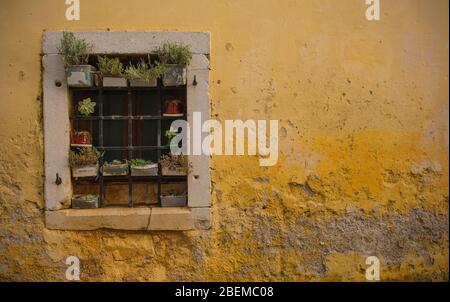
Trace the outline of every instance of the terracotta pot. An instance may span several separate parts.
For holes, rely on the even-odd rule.
[[[183,104],[178,100],[176,100],[166,101],[165,106],[164,115],[167,116],[182,116],[183,114]]]
[[[73,136],[72,144],[77,145],[90,145],[92,144],[92,140],[91,135],[88,131],[78,131],[80,132],[75,132],[75,134]]]

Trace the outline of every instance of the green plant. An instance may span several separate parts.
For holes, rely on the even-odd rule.
[[[171,141],[171,140],[179,133],[173,130],[170,129],[165,131],[165,136],[167,137],[168,141],[167,145],[170,145]]]
[[[119,77],[123,75],[124,69],[122,62],[120,62],[119,58],[110,58],[102,56],[97,56],[98,60],[98,66],[100,73],[104,76],[112,76]]]
[[[86,98],[79,102],[78,103],[78,110],[81,115],[85,117],[87,117],[94,113],[95,109],[96,103],[91,100],[90,98]]]
[[[71,150],[69,154],[69,164],[71,168],[77,167],[93,165],[97,163],[99,156],[100,158],[100,153],[96,148],[92,147],[87,147],[83,148],[80,148],[82,149],[78,152]]]
[[[164,73],[165,67],[164,65],[157,62],[154,65],[148,64],[142,59],[136,66],[130,64],[125,70],[125,74],[127,79],[131,80],[136,79],[140,79],[145,81],[150,82],[159,77]]]
[[[171,42],[166,42],[161,46],[157,48],[155,52],[158,56],[160,61],[164,64],[170,64],[189,65],[192,58],[192,53],[189,46],[185,45],[181,43]]]
[[[64,62],[66,66],[75,65],[83,65],[88,63],[89,54],[92,50],[92,45],[87,42],[83,39],[77,39],[72,32],[63,32],[63,37],[62,37],[60,46],[58,48],[58,52],[63,58]]]
[[[181,168],[187,170],[188,165],[188,161],[186,156],[182,154],[178,155],[168,154],[166,155],[162,155],[160,161],[161,165],[170,169],[177,169]]]
[[[133,167],[142,167],[148,165],[152,163],[151,161],[147,161],[143,159],[131,159],[130,162],[130,166]]]

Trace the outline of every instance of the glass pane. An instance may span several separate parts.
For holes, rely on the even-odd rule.
[[[128,115],[128,111],[127,92],[125,91],[103,91],[103,116],[113,116],[115,115],[124,116]]]
[[[147,161],[152,161],[153,163],[157,163],[158,161],[157,155],[157,151],[151,150],[136,150],[132,152],[132,158],[137,159],[143,159]]]
[[[158,95],[156,91],[136,91],[132,93],[133,107],[133,115],[144,115],[159,116],[159,109],[160,103],[158,99]]]
[[[128,146],[128,137],[127,133],[128,125],[128,120],[103,120],[103,144],[105,147],[124,146]]]
[[[157,146],[157,120],[133,120],[133,146]]]
[[[103,161],[106,162],[111,162],[115,160],[123,160],[128,158],[128,152],[124,150],[106,150],[104,154]]]

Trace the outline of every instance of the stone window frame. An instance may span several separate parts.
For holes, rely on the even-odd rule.
[[[47,229],[70,230],[92,230],[104,228],[123,230],[178,230],[209,229],[211,225],[211,204],[210,157],[206,155],[188,156],[190,171],[188,178],[188,207],[165,208],[161,207],[135,207],[87,209],[70,209],[72,192],[71,173],[68,163],[68,155],[70,147],[69,95],[66,80],[63,61],[57,50],[63,31],[45,31],[43,35],[43,50],[42,55],[43,79],[44,168],[45,172],[44,190],[45,200],[45,220]],[[182,42],[188,45],[193,53],[193,58],[187,69],[187,120],[192,125],[192,112],[201,112],[202,120],[210,118],[208,86],[209,78],[210,34],[205,32],[130,32],[88,31],[86,32],[74,32],[75,36],[93,44],[93,53],[103,54],[144,54],[151,53],[164,42]],[[63,183],[56,184],[57,174]]]

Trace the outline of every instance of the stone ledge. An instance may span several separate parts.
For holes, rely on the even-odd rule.
[[[208,229],[210,225],[210,208],[203,208],[200,213],[198,208],[148,208],[143,207],[141,208],[111,208],[89,209],[66,209],[54,211],[45,211],[45,217],[46,227],[49,229],[62,230],[95,230],[105,228],[105,229],[128,230],[157,230],[161,231],[168,230],[176,230],[181,231],[197,229]]]
[[[148,225],[151,212],[151,208],[103,208],[99,209],[68,209],[53,211],[46,211],[46,226],[48,229],[69,230],[94,230],[104,228],[123,230],[146,230]]]
[[[152,208],[152,211],[148,228],[148,230],[189,230],[194,229],[194,225],[192,219],[191,212],[189,208],[162,208],[164,207]]]
[[[82,38],[93,44],[93,53],[114,53],[118,54],[137,53],[149,53],[153,52],[155,48],[167,41],[172,42],[182,42],[190,46],[191,50],[194,54],[210,54],[210,34],[207,32],[119,32],[99,31],[79,32],[73,31],[74,35],[79,38]],[[59,46],[62,35],[62,31],[47,31],[43,33],[43,54],[54,54],[58,53],[57,48]]]

